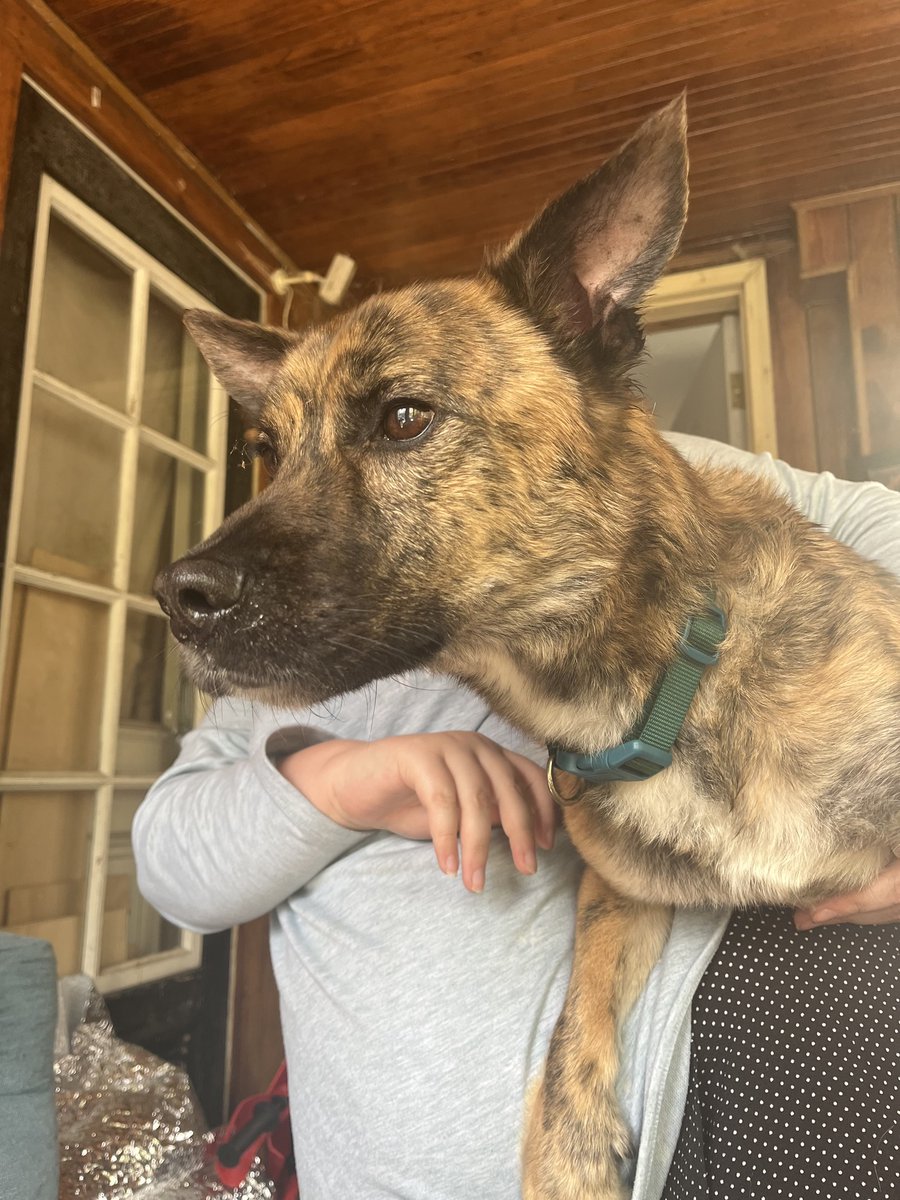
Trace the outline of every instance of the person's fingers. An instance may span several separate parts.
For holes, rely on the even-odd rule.
[[[846,922],[860,924],[889,923],[900,919],[900,861],[892,860],[868,887],[856,891],[829,897],[795,913],[795,925],[802,929],[809,929],[819,925]]]
[[[519,777],[520,785],[526,788],[532,802],[536,819],[536,835],[538,843],[544,850],[550,850],[554,846],[558,814],[557,806],[549,790],[547,783],[546,769],[519,755],[514,755],[510,752],[507,757],[511,759]]]
[[[463,883],[471,891],[480,892],[484,887],[493,826],[501,825],[508,838],[516,867],[529,875],[537,869],[536,844],[548,849],[553,845],[556,821],[555,806],[546,785],[544,771],[530,760],[479,735],[448,734],[430,743],[428,753],[422,753],[421,743],[414,755],[399,754],[395,764],[403,783],[414,794],[425,815],[439,865],[445,873],[457,874],[461,859]],[[410,826],[410,812],[402,820],[404,834]],[[398,746],[405,751],[409,744],[398,739]],[[392,817],[393,827],[397,828],[398,818]]]
[[[455,753],[451,750],[447,755],[447,765],[453,776],[459,803],[459,839],[463,882],[468,890],[480,893],[484,888],[492,828],[500,822],[494,784],[478,758],[467,751]]]
[[[456,780],[442,757],[437,755],[417,759],[405,772],[405,782],[415,793],[420,803],[427,813],[428,826],[439,866],[446,875],[457,875],[459,867],[458,840],[460,832],[460,806]]]
[[[808,919],[805,914],[796,914],[795,919],[795,924],[798,929],[806,930],[841,924],[852,924],[865,926],[890,924],[900,922],[900,905],[880,910],[868,911],[861,911],[849,916],[842,916],[814,922]]]
[[[536,841],[539,815],[534,795],[509,757],[502,753],[481,757],[490,780],[499,814],[500,823],[509,841],[513,860],[518,870],[525,874],[532,874],[537,870]]]
[[[489,789],[489,796],[481,794],[485,779],[466,778],[465,772],[473,771],[473,761],[468,755],[472,748],[469,743],[458,759],[448,754],[448,763],[455,776],[461,804],[461,841],[465,882],[478,891],[483,885],[482,866],[486,864],[491,833],[484,816],[490,815],[492,824],[500,823],[509,840],[511,853],[517,869],[526,874],[533,874],[537,869],[536,843],[546,849],[552,848],[555,831],[555,807],[548,790],[544,771],[530,760],[485,738],[481,738],[475,743],[474,753],[484,772]]]

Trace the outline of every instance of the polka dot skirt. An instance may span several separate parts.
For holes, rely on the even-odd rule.
[[[827,927],[802,934],[794,929],[788,909],[761,908],[735,913],[693,1000],[691,1058],[687,1101],[678,1142],[662,1200],[730,1200],[781,1197],[793,1200],[900,1200],[900,925]]]

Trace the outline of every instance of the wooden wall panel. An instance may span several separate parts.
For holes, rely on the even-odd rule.
[[[234,959],[234,994],[232,1048],[230,1068],[229,1109],[233,1109],[240,1100],[263,1091],[267,1087],[284,1056],[281,1028],[279,999],[271,962],[269,943],[270,918],[263,917],[238,927]]]
[[[802,259],[799,269],[805,278],[846,270],[850,261],[850,241],[847,208],[842,204],[833,207],[806,209],[798,217],[798,235]]]
[[[807,329],[807,310],[801,290],[798,253],[793,249],[772,257],[767,262],[767,271],[778,445],[779,457],[802,469],[816,470],[819,462],[816,426],[816,418]]]
[[[861,454],[870,455],[877,445],[900,445],[900,258],[898,254],[895,198],[890,195],[880,195],[850,204],[849,213],[853,268],[850,278],[851,316],[855,352],[860,360],[857,381]]]
[[[845,274],[837,274],[814,278],[803,285],[803,296],[806,309],[811,377],[815,408],[818,469],[831,471],[842,478],[852,477],[857,473],[858,445],[858,421],[855,400],[853,359],[850,336],[848,299]]]
[[[898,218],[900,183],[864,190],[857,189],[796,205],[801,277],[798,294],[805,311],[819,465],[850,476],[873,476],[891,482],[900,478],[900,224]]]

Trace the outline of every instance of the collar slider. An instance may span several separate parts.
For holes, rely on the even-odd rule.
[[[689,708],[705,671],[718,662],[720,645],[727,631],[727,618],[722,610],[709,598],[701,613],[688,619],[679,640],[676,657],[665,673],[640,721],[629,737],[621,743],[591,755],[549,747],[548,780],[553,797],[563,804],[575,803],[580,797],[580,792],[571,798],[564,798],[556,787],[553,772],[559,769],[590,783],[619,781],[642,782],[671,765],[673,745],[681,731]]]

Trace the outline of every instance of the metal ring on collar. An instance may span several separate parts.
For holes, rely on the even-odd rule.
[[[571,806],[578,802],[581,798],[584,790],[584,781],[579,781],[580,786],[575,794],[571,797],[564,797],[556,786],[554,771],[556,770],[552,754],[548,759],[547,770],[547,783],[551,795],[558,804],[564,807]]]

